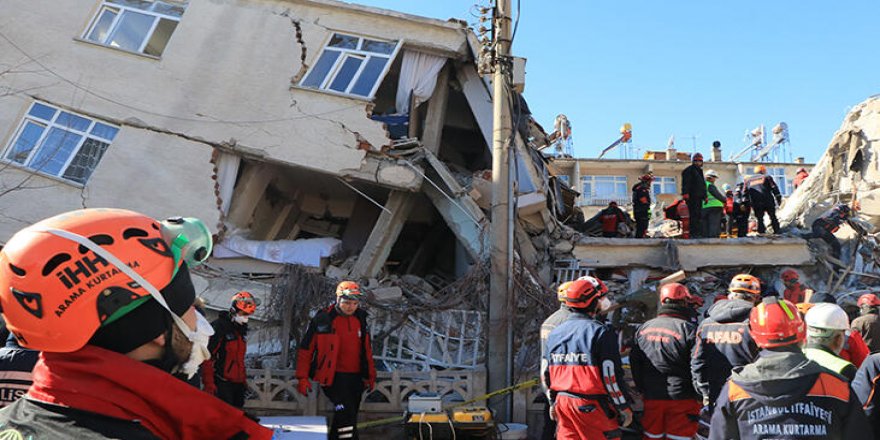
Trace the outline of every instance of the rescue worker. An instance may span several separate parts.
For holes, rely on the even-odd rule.
[[[804,320],[807,326],[807,333],[806,346],[803,351],[807,357],[828,369],[852,381],[857,369],[852,363],[842,359],[838,356],[847,337],[846,332],[849,328],[849,320],[844,310],[835,304],[827,303],[821,303],[811,308],[805,315]]]
[[[694,307],[697,303],[685,286],[678,283],[669,283],[662,286],[659,293],[660,303],[657,317],[642,324],[636,332],[636,341],[630,354],[630,360],[633,379],[644,400],[644,413],[642,419],[645,439],[680,438],[690,439],[697,432],[697,420],[701,407],[701,400],[694,388],[690,366],[690,355],[694,345],[696,326],[692,321],[697,312]]]
[[[714,170],[708,170],[705,175],[705,182],[707,195],[705,200],[702,205],[702,236],[706,238],[719,238],[721,230],[721,223],[723,212],[725,196],[721,193],[715,185],[719,174]]]
[[[601,224],[601,228],[603,237],[619,237],[619,226],[626,223],[628,219],[628,215],[619,208],[617,202],[611,201],[607,207],[598,213],[598,217]]]
[[[25,394],[33,381],[32,371],[38,359],[39,352],[25,348],[20,346],[15,338],[11,333],[4,329],[6,336],[6,342],[4,347],[0,348],[0,408],[13,403]]]
[[[551,440],[555,438],[556,424],[549,416],[550,391],[545,381],[545,374],[548,366],[545,360],[547,357],[547,340],[551,332],[560,324],[569,318],[572,312],[565,304],[566,291],[573,281],[568,281],[559,285],[556,295],[557,299],[560,303],[559,309],[552,314],[542,323],[540,332],[541,352],[540,377],[544,393],[547,399],[548,407],[547,417],[544,422],[544,426],[542,438],[546,440]]]
[[[51,217],[16,233],[0,251],[0,304],[7,327],[22,346],[42,352],[33,372],[33,384],[24,397],[0,411],[0,424],[5,438],[64,439],[272,439],[273,432],[250,419],[241,411],[171,375],[178,371],[192,377],[209,354],[207,346],[212,330],[209,323],[193,307],[195,293],[188,267],[201,262],[211,254],[211,234],[203,223],[194,219],[173,218],[160,222],[132,211],[113,209],[83,209]]]
[[[352,281],[342,281],[337,286],[335,303],[320,311],[312,318],[298,348],[296,376],[299,382],[297,388],[302,395],[308,395],[311,390],[310,378],[319,383],[324,393],[334,406],[334,412],[329,439],[358,439],[357,420],[362,394],[365,389],[371,391],[375,389],[376,374],[367,322],[368,314],[358,306],[364,296],[358,284]]]
[[[876,353],[869,356],[858,370],[855,378],[850,385],[862,404],[862,407],[875,433],[880,432],[880,353]]]
[[[746,193],[744,190],[744,184],[741,182],[736,185],[734,193],[733,214],[735,223],[737,230],[737,237],[747,237],[749,230],[749,220],[751,209]]]
[[[858,369],[870,353],[868,348],[861,336],[859,332],[854,332],[850,331],[844,343],[843,347],[838,354],[840,358],[851,363]],[[816,304],[810,303],[801,303],[797,305],[798,310],[804,315]],[[836,304],[832,300],[831,304]]]
[[[749,323],[751,335],[762,349],[756,361],[735,370],[721,392],[712,420],[710,440],[745,439],[817,438],[835,440],[873,438],[872,430],[857,398],[845,380],[806,357],[799,347],[804,342],[805,326],[793,303],[770,296],[751,311]]]
[[[775,234],[780,233],[780,226],[776,214],[776,206],[782,204],[782,197],[779,189],[772,176],[766,175],[767,171],[765,165],[756,165],[754,168],[754,175],[747,178],[744,182],[744,187],[750,206],[754,211],[757,221],[758,234],[762,234],[766,233],[766,227],[764,221],[764,215],[765,213],[770,217],[771,225]]]
[[[752,362],[756,357],[758,350],[748,331],[748,320],[751,309],[760,298],[761,287],[760,282],[756,277],[746,274],[738,274],[732,280],[728,289],[728,299],[716,302],[708,312],[708,316],[700,325],[697,331],[691,366],[695,388],[702,397],[703,403],[710,413],[721,389],[728,378],[732,369]]]
[[[824,213],[811,224],[811,233],[802,236],[807,239],[814,238],[820,238],[832,247],[832,255],[837,259],[841,259],[841,244],[834,234],[839,229],[843,223],[848,221],[852,215],[852,209],[846,204],[840,203]]]
[[[603,324],[595,318],[596,314],[607,310],[611,304],[607,296],[608,288],[599,280],[592,277],[583,277],[573,282],[566,290],[565,303],[573,312],[569,318],[553,330],[548,337],[547,352],[544,360],[548,365],[544,379],[550,391],[550,415],[557,423],[557,440],[591,440],[620,439],[622,434],[620,428],[629,426],[633,419],[629,393],[624,381],[617,336],[611,327]]]
[[[875,353],[880,352],[880,316],[878,316],[878,306],[880,306],[880,299],[876,294],[868,293],[860,296],[857,302],[860,310],[860,316],[852,321],[851,329],[861,334],[863,339],[871,353]]]
[[[633,211],[635,219],[635,238],[644,238],[649,224],[651,204],[651,193],[653,173],[649,172],[639,178],[639,182],[635,184],[632,188]]]
[[[702,235],[702,206],[707,197],[706,184],[702,170],[703,162],[703,157],[701,153],[695,153],[692,157],[692,164],[684,169],[681,174],[682,184],[681,194],[683,199],[686,201],[689,213],[689,236],[696,239]]]
[[[732,237],[735,226],[733,214],[734,214],[734,195],[732,187],[726,183],[722,185],[722,190],[725,194],[723,212],[724,226],[723,230],[724,230],[727,238]]]
[[[780,275],[785,288],[783,294],[783,298],[794,304],[797,304],[806,302],[808,293],[812,294],[812,290],[808,288],[800,282],[798,272],[792,269],[787,269]]]
[[[205,391],[218,397],[231,405],[240,408],[244,406],[245,394],[247,389],[245,357],[247,346],[248,319],[255,312],[256,303],[252,294],[244,290],[233,295],[230,308],[227,312],[221,312],[219,317],[211,323],[214,333],[209,342],[209,349],[211,353],[211,359],[203,363],[202,370]]]
[[[793,180],[793,188],[796,189],[801,186],[806,179],[810,175],[805,168],[801,167],[796,172],[795,178]]]

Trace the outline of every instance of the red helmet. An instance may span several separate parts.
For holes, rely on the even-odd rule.
[[[564,299],[566,306],[574,308],[587,308],[599,298],[603,296],[609,291],[601,280],[590,276],[584,276],[572,282],[566,290]]]
[[[250,315],[254,313],[256,308],[256,300],[252,294],[246,291],[241,291],[232,296],[232,309],[235,311],[240,311],[246,315]]]
[[[336,293],[337,299],[341,298],[349,300],[353,300],[360,301],[362,298],[362,293],[358,284],[358,283],[351,281],[341,281],[337,286]]]
[[[872,293],[867,293],[869,294],[864,294],[859,297],[857,303],[859,307],[867,306],[872,307],[880,306],[880,299],[877,295]]]
[[[660,290],[659,298],[661,303],[664,303],[668,301],[682,301],[686,302],[689,298],[691,296],[686,286],[678,283],[669,283],[663,285]]]
[[[805,339],[806,326],[795,305],[786,300],[780,300],[776,297],[765,297],[763,301],[751,310],[749,322],[750,334],[758,346],[762,348],[780,347],[799,343]]]
[[[690,294],[687,299],[687,304],[692,307],[696,309],[703,307],[704,303],[704,299],[700,296],[692,294]]]
[[[799,280],[799,276],[797,272],[795,270],[791,269],[786,269],[788,270],[783,271],[781,275],[781,280],[782,278],[783,283],[787,284]]]
[[[703,155],[700,153],[695,153],[692,157],[692,161],[703,161]]]

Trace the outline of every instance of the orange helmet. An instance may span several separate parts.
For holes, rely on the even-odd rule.
[[[686,286],[678,283],[668,283],[661,286],[659,297],[661,303],[664,303],[668,301],[680,301],[687,302],[690,296],[691,296]]]
[[[564,300],[566,306],[576,308],[587,308],[598,299],[605,295],[609,291],[601,280],[590,276],[585,276],[579,278],[571,283],[566,290]]]
[[[557,299],[561,302],[565,302],[566,294],[566,292],[568,288],[573,282],[574,281],[568,281],[559,285],[557,289]]]
[[[341,298],[343,299],[360,301],[362,297],[362,293],[359,286],[356,282],[350,281],[341,281],[337,286],[336,293],[337,299]]]
[[[761,293],[761,284],[758,278],[748,274],[739,274],[734,276],[729,285],[728,291],[732,293],[743,293],[754,299]]]
[[[253,295],[246,291],[242,291],[233,295],[231,307],[233,311],[241,312],[246,315],[252,315],[256,309],[256,301]]]
[[[796,307],[802,318],[806,315],[806,314],[815,304],[813,303],[797,303]]]
[[[37,350],[52,352],[70,352],[82,348],[102,325],[108,325],[146,302],[152,296],[146,289],[126,275],[113,264],[84,245],[73,240],[76,236],[102,248],[126,264],[157,290],[168,287],[184,260],[189,260],[191,252],[186,249],[192,243],[204,243],[204,237],[189,238],[173,232],[178,226],[163,223],[136,212],[116,209],[84,209],[61,214],[39,222],[16,233],[0,251],[0,306],[8,328],[23,346]],[[200,248],[198,254],[200,258],[207,258],[206,251]],[[186,293],[191,293],[194,300],[194,291],[190,284]],[[73,238],[59,236],[63,233]]]
[[[799,275],[795,270],[791,269],[784,270],[781,275],[781,278],[784,284],[788,285],[788,284],[799,280]]]
[[[858,299],[857,304],[860,307],[866,306],[871,307],[875,307],[880,306],[880,298],[878,298],[876,294],[869,293],[861,295]]]
[[[765,166],[763,165],[755,165],[753,171],[756,174],[766,174],[767,171]]]
[[[776,297],[771,296],[766,298],[751,311],[749,322],[750,334],[758,346],[762,348],[772,348],[796,344],[804,340],[806,330],[806,326],[794,304],[786,300],[780,300]]]

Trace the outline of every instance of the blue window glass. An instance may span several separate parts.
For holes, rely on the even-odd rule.
[[[364,39],[363,44],[362,50],[365,51],[390,55],[394,50],[396,46],[396,43],[390,42],[386,42]]]
[[[332,50],[325,50],[322,54],[310,73],[303,82],[301,86],[305,87],[316,88],[320,87],[322,83],[340,55],[340,52]]]
[[[70,128],[80,131],[86,131],[90,125],[91,121],[85,118],[71,114],[66,112],[62,112],[58,117],[55,122],[59,125]]]
[[[108,8],[104,8],[99,18],[91,31],[86,38],[89,40],[94,41],[99,43],[103,43],[109,33],[110,27],[118,12],[118,9]]]
[[[56,110],[52,108],[42,104],[35,102],[28,114],[35,117],[43,119],[49,121],[55,116]]]
[[[155,16],[139,13],[128,10],[123,12],[114,32],[107,43],[108,45],[119,48],[137,52],[145,39],[152,26]]]
[[[59,174],[64,165],[80,141],[81,136],[77,134],[58,128],[52,128],[44,141],[36,153],[29,166],[34,169],[45,173],[55,175]]]
[[[31,121],[27,121],[21,131],[18,137],[6,155],[6,159],[22,164],[25,162],[44,131],[45,127]]]
[[[349,49],[356,49],[359,41],[358,37],[351,36],[340,34],[334,34],[328,46]]]
[[[368,97],[377,81],[384,69],[388,61],[388,58],[373,56],[367,63],[351,91],[352,94]]]
[[[118,128],[109,126],[101,123],[96,123],[90,132],[90,134],[112,141],[115,137],[119,130]]]
[[[363,62],[362,58],[352,56],[348,56],[343,62],[335,78],[329,87],[330,89],[341,92],[345,92],[358,70],[360,66]]]

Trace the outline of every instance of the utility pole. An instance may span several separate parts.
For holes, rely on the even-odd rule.
[[[512,130],[509,87],[512,77],[510,0],[497,0],[494,13],[493,102],[493,151],[491,225],[491,268],[488,319],[487,358],[488,389],[492,391],[511,386],[513,373],[512,351],[513,289],[513,214],[510,149],[512,138]],[[489,406],[494,410],[499,422],[509,422],[512,415],[512,397],[508,394],[489,399]]]

